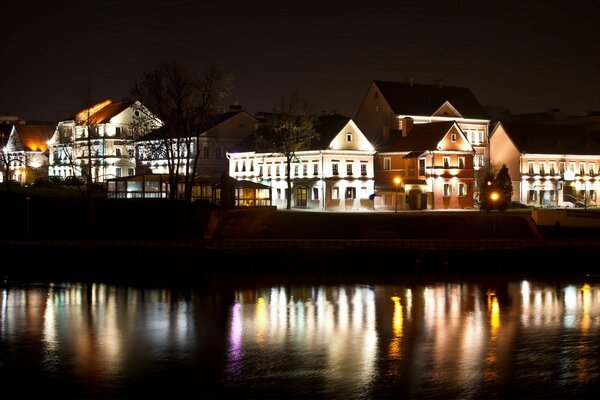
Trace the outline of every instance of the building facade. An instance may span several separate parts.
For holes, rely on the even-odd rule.
[[[89,108],[82,110],[72,119],[59,122],[52,138],[49,142],[49,177],[57,177],[63,179],[70,176],[83,177],[88,168],[93,182],[104,182],[108,179],[135,175],[135,163],[134,144],[136,118],[141,118],[147,112],[139,102],[106,100]],[[91,169],[87,164],[91,162]]]
[[[46,125],[19,123],[13,125],[5,147],[3,149],[3,167],[0,176],[2,182],[5,178],[23,184],[33,183],[38,178],[43,179],[47,178],[48,168],[48,142],[51,138],[55,129],[55,125]]]
[[[229,163],[225,153],[229,151],[235,151],[237,145],[253,133],[257,127],[257,119],[244,111],[232,111],[216,115],[213,125],[208,129],[198,135],[187,139],[190,144],[190,155],[184,147],[172,153],[180,155],[174,159],[168,160],[165,154],[165,133],[159,129],[146,135],[135,142],[138,170],[159,174],[169,173],[169,162],[179,166],[179,173],[185,174],[186,169],[191,170],[197,152],[199,152],[196,167],[196,175],[218,178],[223,174],[228,174]],[[175,143],[178,138],[173,138],[170,142]]]
[[[600,147],[585,129],[580,126],[506,122],[496,123],[491,136],[491,161],[493,165],[506,165],[513,185],[513,201],[532,206],[543,207],[582,207],[598,205],[597,195],[600,185],[598,174],[600,166]]]
[[[473,207],[474,172],[473,162],[475,150],[456,122],[450,121],[427,123],[413,125],[407,117],[403,122],[404,131],[394,130],[390,132],[391,137],[381,146],[375,157],[375,177],[376,187],[375,208],[388,210],[425,209],[468,209]]]
[[[373,162],[374,148],[353,121],[348,117],[337,115],[320,116],[316,128],[320,139],[313,141],[307,149],[295,152],[295,157],[290,169],[292,184],[292,192],[288,194],[286,157],[279,153],[256,152],[253,141],[246,142],[246,147],[237,152],[228,152],[230,175],[237,179],[258,182],[271,187],[272,204],[280,208],[286,207],[287,196],[291,196],[291,203],[294,208],[333,210],[373,210],[373,203],[370,198],[374,191],[374,175]]]

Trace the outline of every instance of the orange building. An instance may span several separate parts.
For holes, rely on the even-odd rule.
[[[457,123],[453,121],[436,122],[421,124],[413,124],[412,118],[404,118],[401,124],[402,130],[391,130],[389,139],[379,147],[379,151],[375,158],[375,170],[376,194],[374,204],[376,209],[392,209],[396,210],[413,209],[460,209],[473,208],[474,167],[473,163],[475,150]]]

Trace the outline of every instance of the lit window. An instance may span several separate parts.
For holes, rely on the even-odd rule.
[[[585,164],[586,163],[582,162],[580,164],[580,175],[582,176],[586,174],[585,169]]]
[[[554,162],[549,163],[550,175],[556,175],[556,166]]]
[[[545,163],[541,162],[540,164],[539,162],[539,174],[543,176],[544,174],[545,176]]]
[[[450,157],[448,156],[444,156],[443,159],[443,167],[445,168],[449,168],[450,162]]]
[[[564,174],[565,170],[565,162],[559,162],[559,172],[560,174]]]
[[[528,174],[530,175],[534,175],[534,162],[528,162]]]
[[[458,189],[459,187],[459,196],[466,196],[467,194],[467,188],[466,184],[462,183],[460,183]]]
[[[345,198],[348,199],[355,199],[356,197],[356,188],[352,187],[347,187],[345,193]]]
[[[361,163],[361,175],[365,176],[366,174],[367,176],[367,164],[365,163]]]
[[[465,158],[466,157],[462,156],[458,158],[458,167],[461,168],[465,168]]]
[[[590,177],[591,176],[595,176],[595,164],[593,163],[589,163],[588,168]]]
[[[528,200],[529,202],[533,202],[536,201],[537,197],[537,192],[534,190],[529,190],[528,193]]]
[[[452,188],[451,184],[444,184],[444,197],[448,197],[451,196]]]
[[[353,175],[353,170],[352,165],[351,163],[347,163],[347,175]]]
[[[387,157],[383,159],[383,169],[386,170],[390,170],[391,168],[391,158]]]

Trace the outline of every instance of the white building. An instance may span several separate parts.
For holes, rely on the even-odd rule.
[[[0,182],[3,182],[6,177],[5,163],[9,162],[9,174],[8,179],[16,181],[22,184],[34,182],[38,178],[46,178],[47,174],[48,158],[48,147],[47,142],[52,136],[55,129],[55,125],[16,123],[12,127],[4,148],[2,171],[0,171]]]
[[[188,163],[185,159],[188,154],[182,144],[179,152],[175,151],[171,154],[180,154],[179,160],[172,157],[171,162],[175,165],[179,165],[179,174],[185,174],[186,165],[193,165],[193,159],[199,151],[196,169],[196,176],[219,177],[224,171],[227,175],[229,163],[226,157],[226,152],[235,150],[236,146],[254,132],[257,127],[257,119],[244,111],[231,111],[216,115],[210,128],[196,136],[189,138],[191,152]],[[135,144],[138,167],[146,172],[151,172],[157,174],[169,174],[168,165],[169,161],[165,156],[165,134],[162,127],[138,139]],[[178,138],[166,139],[172,141],[174,146]],[[180,138],[180,144],[186,141]]]
[[[597,194],[600,187],[598,176],[600,168],[600,147],[583,127],[568,125],[558,125],[506,122],[498,122],[495,127],[490,140],[491,150],[491,161],[493,165],[506,165],[513,185],[513,200],[532,206],[559,207],[584,207],[598,204]]]
[[[82,110],[72,119],[59,122],[52,138],[48,143],[49,147],[49,176],[64,178],[71,176],[83,176],[84,166],[90,159],[92,164],[91,174],[93,182],[103,182],[107,179],[125,176],[135,175],[134,138],[135,118],[143,118],[143,114],[148,112],[139,102],[106,100],[87,109]]]
[[[316,129],[319,134],[319,139],[313,141],[307,149],[295,152],[295,160],[291,167],[292,189],[292,207],[300,208],[336,210],[348,210],[373,209],[373,202],[369,198],[374,192],[373,147],[351,118],[339,115],[320,116]],[[286,206],[287,186],[285,157],[279,153],[256,153],[253,141],[247,141],[245,151],[228,152],[230,176],[240,180],[249,180],[270,186],[272,193],[272,204],[282,208]]]

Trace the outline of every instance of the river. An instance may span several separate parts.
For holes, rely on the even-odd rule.
[[[313,398],[344,399],[403,398],[464,399],[499,398],[576,398],[597,396],[600,385],[600,283],[591,279],[571,280],[480,279],[383,284],[354,283],[300,284],[256,284],[198,289],[123,286],[98,283],[60,282],[9,286],[0,289],[0,375],[3,398]]]

